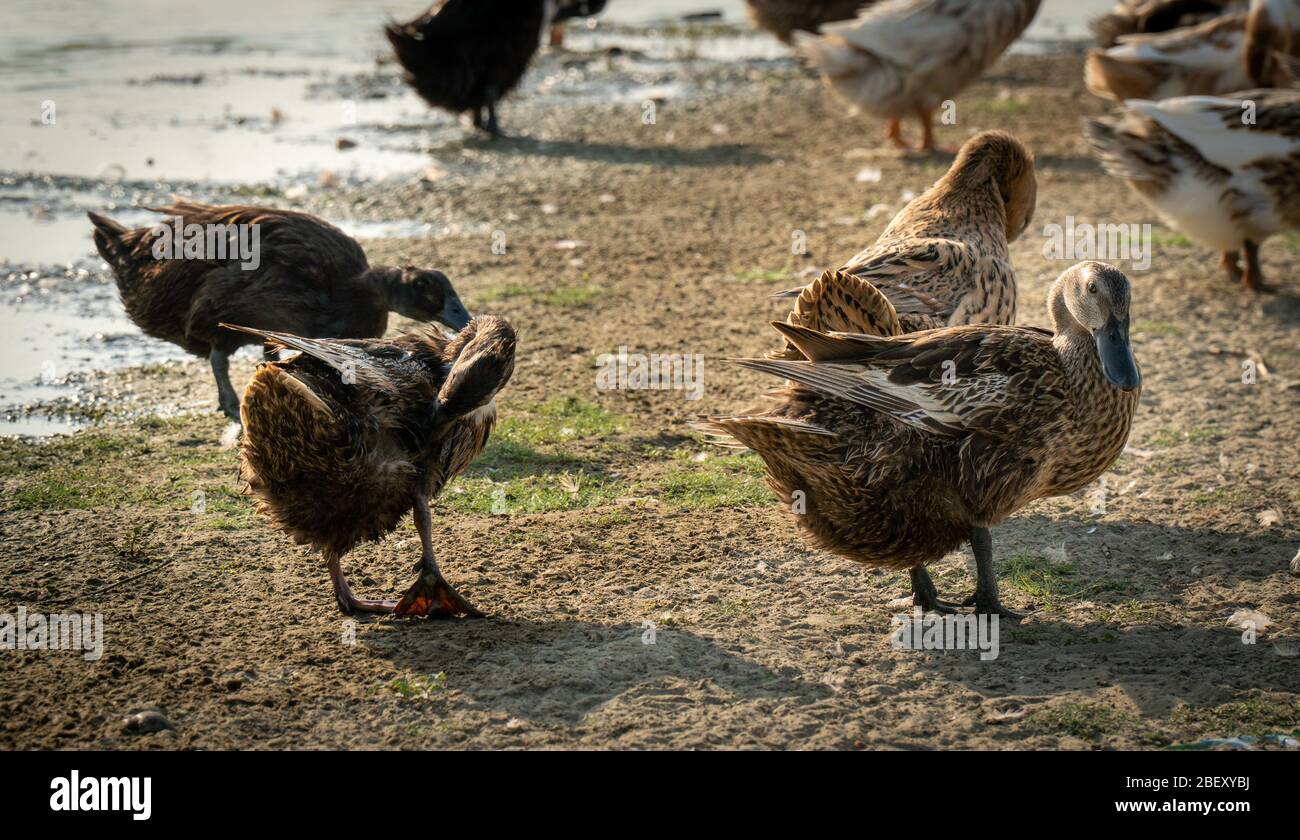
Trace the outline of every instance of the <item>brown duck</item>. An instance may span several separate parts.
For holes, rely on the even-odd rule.
[[[839,272],[860,278],[888,300],[901,332],[977,323],[1010,324],[1016,316],[1016,282],[1008,245],[1029,227],[1036,205],[1036,177],[1032,153],[1018,140],[1004,131],[986,131],[966,141],[948,172],[928,190],[901,210],[876,242],[846,262]],[[827,294],[855,294],[851,287],[834,288],[844,282],[833,272],[804,288],[778,293],[776,297],[798,297],[788,321],[820,330],[874,332],[865,326],[844,321],[845,314],[866,310],[820,302]],[[779,358],[802,358],[789,341]]]
[[[1020,618],[999,604],[989,529],[1033,500],[1073,492],[1099,477],[1123,450],[1139,395],[1140,375],[1129,345],[1129,282],[1123,273],[1103,263],[1085,262],[1068,269],[1054,282],[1047,305],[1054,330],[995,325],[959,326],[894,337],[821,332],[793,324],[772,324],[799,349],[802,359],[743,359],[743,366],[784,377],[793,384],[774,394],[775,405],[752,413],[712,418],[701,426],[729,443],[753,448],[766,463],[769,483],[788,507],[800,498],[804,513],[796,517],[800,529],[817,546],[870,566],[910,570],[915,603],[925,609],[951,613],[958,606],[940,600],[925,567],[969,540],[977,563],[977,586],[971,602],[979,612]],[[862,283],[856,305],[866,310],[854,319],[890,330],[896,322],[887,299]]]
[[[470,317],[444,273],[413,268],[370,267],[359,243],[333,226],[307,213],[238,205],[210,205],[181,201],[155,210],[171,218],[154,227],[130,229],[106,217],[90,212],[96,247],[113,272],[128,317],[148,335],[177,344],[194,355],[208,357],[217,383],[220,409],[233,420],[239,421],[239,399],[229,379],[228,358],[240,346],[259,342],[255,335],[220,328],[223,321],[311,337],[364,338],[381,336],[386,329],[390,309],[421,322],[436,321],[460,330]],[[257,226],[257,260],[244,260],[232,251],[220,259],[207,252],[199,258],[157,258],[153,252],[160,236],[169,235],[178,219],[183,226]]]
[[[344,611],[386,612],[416,616],[482,616],[442,576],[433,554],[429,502],[484,449],[495,419],[495,397],[513,373],[516,337],[507,321],[493,316],[478,316],[454,338],[420,330],[388,340],[322,340],[230,325],[234,329],[300,353],[287,360],[261,364],[247,387],[242,406],[244,433],[241,449],[241,473],[261,512],[295,541],[316,547],[324,555],[339,607]],[[400,601],[365,600],[354,595],[341,568],[341,557],[359,543],[378,539],[393,530],[407,513],[412,513],[423,546],[418,578]]]

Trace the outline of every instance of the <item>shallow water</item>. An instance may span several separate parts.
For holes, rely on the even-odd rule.
[[[103,0],[90,9],[78,0],[6,0],[0,32],[0,226],[0,434],[46,434],[74,427],[74,420],[45,420],[22,412],[21,406],[74,396],[84,372],[187,357],[178,348],[144,337],[127,321],[105,267],[95,254],[84,212],[97,209],[134,226],[154,218],[140,207],[178,193],[201,199],[218,197],[239,186],[273,185],[289,194],[304,193],[324,177],[339,183],[368,183],[408,177],[438,163],[439,149],[458,141],[466,131],[453,117],[429,109],[399,79],[380,28],[387,18],[413,18],[421,5],[403,0],[288,0],[273,5],[246,0],[180,6],[166,0]],[[543,52],[515,96],[564,104],[694,95],[682,69],[685,63],[790,61],[787,47],[746,25],[743,0],[614,0],[599,20],[570,26],[565,43],[574,54],[622,47],[618,58],[570,64]],[[1104,0],[1049,0],[1019,49],[1034,48],[1033,40],[1083,37],[1086,19],[1110,4]],[[338,223],[357,238],[443,236],[452,231],[417,219]],[[710,11],[729,27],[708,33],[661,25]],[[356,144],[340,150],[341,137]]]

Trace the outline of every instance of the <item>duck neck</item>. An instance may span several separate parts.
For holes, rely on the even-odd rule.
[[[1090,391],[1100,386],[1107,386],[1097,353],[1095,341],[1091,332],[1078,322],[1068,308],[1065,297],[1066,283],[1058,282],[1049,290],[1048,309],[1054,335],[1053,343],[1072,381]]]
[[[408,291],[402,280],[403,273],[401,269],[389,266],[370,267],[363,273],[362,278],[379,292],[386,303],[386,308],[390,311],[396,311],[400,309],[399,304],[403,303]]]
[[[1114,386],[1105,376],[1098,353],[1094,336],[1072,316],[1065,302],[1064,283],[1057,283],[1049,293],[1048,307],[1054,331],[1053,344],[1064,368],[1073,406],[1071,439],[1064,441],[1055,460],[1052,472],[1053,494],[1072,492],[1092,482],[1108,468],[1125,446],[1138,400],[1138,390],[1124,391]]]
[[[950,181],[934,186],[934,204],[939,206],[955,231],[968,232],[979,232],[995,227],[1002,235],[1006,228],[1006,208],[999,185],[995,177],[985,167],[971,167],[954,173]],[[1002,242],[1003,236],[990,237],[998,251],[1006,251]]]

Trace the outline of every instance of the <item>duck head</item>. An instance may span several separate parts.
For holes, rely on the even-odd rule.
[[[386,286],[390,308],[402,315],[421,322],[435,321],[459,332],[469,323],[471,316],[463,304],[446,275],[439,271],[422,269],[407,266],[399,272],[393,271],[387,279]]]
[[[969,182],[985,182],[992,180],[1001,196],[1006,216],[1005,236],[1008,242],[1015,240],[1027,229],[1032,220],[1036,207],[1037,186],[1033,154],[1020,141],[1008,132],[992,130],[979,133],[964,143],[950,171],[950,175]]]
[[[1090,261],[1074,265],[1058,278],[1049,295],[1055,331],[1059,333],[1067,329],[1084,330],[1092,335],[1104,375],[1115,387],[1128,391],[1137,388],[1141,382],[1141,376],[1132,352],[1129,335],[1130,321],[1130,285],[1125,273],[1105,263]]]

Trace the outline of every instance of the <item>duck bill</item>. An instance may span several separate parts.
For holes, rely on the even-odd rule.
[[[455,298],[449,297],[436,318],[437,321],[458,332],[464,329],[469,323],[472,317],[465,307]]]
[[[1114,386],[1127,391],[1139,386],[1141,379],[1131,348],[1129,336],[1129,318],[1120,321],[1112,314],[1101,329],[1096,332],[1095,339],[1104,375]]]

